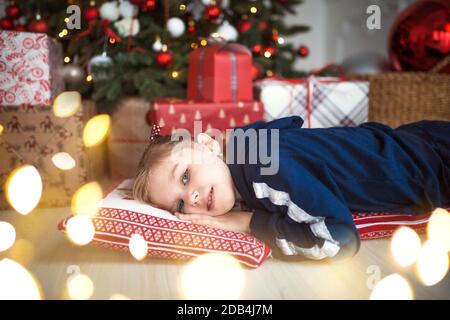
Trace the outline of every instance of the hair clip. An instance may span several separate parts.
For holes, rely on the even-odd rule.
[[[158,137],[160,136],[160,131],[161,129],[159,125],[155,124],[153,124],[151,130],[151,132],[149,140],[152,141]]]

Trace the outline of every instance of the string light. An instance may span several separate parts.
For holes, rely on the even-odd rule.
[[[257,8],[255,7],[251,7],[250,10],[251,13],[254,14],[257,12]]]
[[[65,64],[66,63],[69,63],[71,61],[70,57],[66,56],[64,59]]]
[[[172,78],[177,79],[179,76],[179,72],[177,71],[173,71],[171,74]]]
[[[65,23],[68,23],[69,22],[69,18],[67,16],[64,20]]]
[[[198,44],[193,42],[192,44],[191,42],[191,48],[194,49],[198,48]]]
[[[264,57],[269,58],[271,57],[271,53],[269,51],[265,51],[264,53]]]
[[[109,42],[112,44],[113,44],[117,41],[113,38],[109,38]]]
[[[92,75],[87,75],[86,77],[86,81],[89,82],[91,82],[93,79]]]
[[[200,42],[201,47],[202,46],[206,46],[207,44],[207,40],[206,39],[202,39]]]
[[[68,30],[67,29],[63,29],[61,32],[64,36],[68,34]]]
[[[269,77],[273,76],[273,71],[271,70],[267,70],[266,73],[267,76]]]
[[[180,4],[179,7],[180,12],[181,11],[185,11],[186,9],[186,5],[184,4]]]

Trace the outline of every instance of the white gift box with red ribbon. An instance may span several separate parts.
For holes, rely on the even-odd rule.
[[[0,105],[5,106],[18,106],[23,104],[40,105],[51,105],[52,101],[58,94],[64,90],[64,80],[61,72],[63,55],[61,45],[47,35],[42,33],[37,33],[10,31],[0,30]]]
[[[368,121],[368,101],[369,83],[366,81],[353,81],[337,77],[318,77],[311,74],[308,78],[300,79],[267,78],[255,82],[255,90],[257,94],[257,98],[263,102],[265,111],[265,119],[268,121],[278,118],[294,115],[300,116],[305,120],[304,128],[320,128],[338,126],[355,126]]]

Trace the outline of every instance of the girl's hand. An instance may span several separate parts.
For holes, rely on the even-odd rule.
[[[228,213],[218,216],[210,216],[199,214],[187,214],[178,212],[174,212],[176,217],[182,220],[187,220],[193,222],[191,223],[199,224],[231,231],[238,232],[250,233],[250,221],[253,213],[246,211],[229,211]]]

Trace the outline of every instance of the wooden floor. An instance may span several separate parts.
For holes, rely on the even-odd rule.
[[[45,299],[65,299],[66,281],[71,274],[71,270],[78,269],[93,280],[95,287],[92,299],[109,299],[112,294],[119,293],[133,299],[184,299],[180,284],[181,274],[186,266],[185,262],[150,259],[139,262],[133,259],[130,254],[91,246],[77,247],[68,242],[64,234],[56,229],[57,223],[71,212],[69,208],[36,209],[26,217],[10,211],[0,211],[0,221],[9,221],[16,227],[17,239],[27,239],[32,245],[33,251],[28,256],[16,256],[13,249],[0,254],[0,259],[12,255],[32,272],[41,285]],[[437,285],[425,288],[416,281],[412,268],[400,268],[395,265],[390,254],[388,240],[363,241],[360,253],[349,262],[330,265],[318,265],[310,262],[302,263],[284,262],[270,259],[257,269],[244,269],[245,285],[241,299],[369,299],[372,284],[378,279],[393,273],[401,273],[412,283],[416,299],[450,299],[450,279],[449,275]]]

